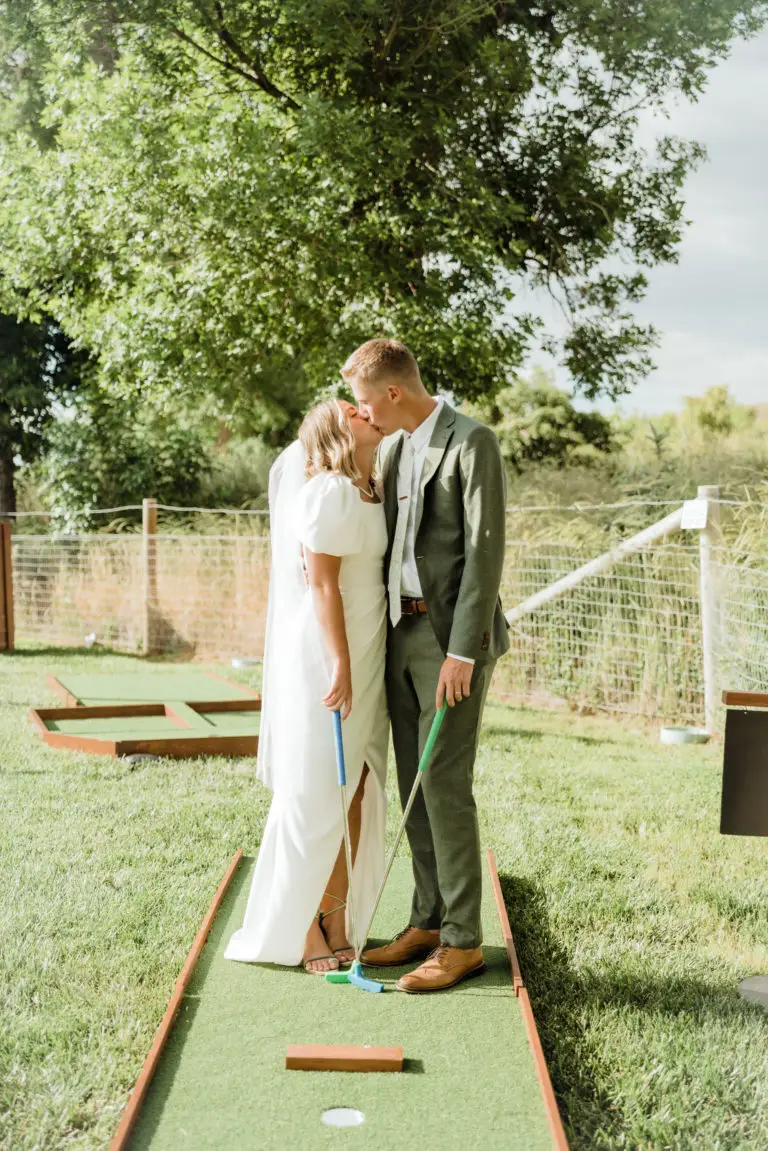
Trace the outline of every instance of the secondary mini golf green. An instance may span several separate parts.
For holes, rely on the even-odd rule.
[[[68,706],[54,709],[31,709],[30,719],[50,746],[113,756],[141,753],[180,758],[203,755],[250,755],[257,754],[261,704],[260,696],[249,688],[229,682],[213,674],[201,672],[151,673],[129,675],[48,677],[48,687],[62,697]]]
[[[222,957],[230,934],[242,923],[254,860],[245,857],[228,887],[127,1143],[131,1149],[247,1151],[339,1145],[382,1149],[417,1142],[443,1148],[523,1149],[529,1151],[566,1145],[553,1132],[526,1028],[523,999],[515,996],[508,955],[491,883],[485,876],[483,914],[487,971],[452,990],[422,996],[395,992],[394,984],[406,968],[366,969],[385,984],[384,994],[372,996],[349,985],[334,985],[298,969],[227,961]],[[398,1045],[404,1047],[405,1061],[401,1074],[285,1071],[286,1047],[293,1043]],[[412,888],[411,864],[408,858],[395,861],[374,925],[374,940],[390,938],[406,923]],[[335,1108],[355,1109],[366,1117],[362,1125],[343,1132],[322,1122],[323,1112]]]

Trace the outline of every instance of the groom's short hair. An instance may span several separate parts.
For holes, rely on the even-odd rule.
[[[357,348],[350,356],[341,369],[341,374],[347,383],[356,378],[365,383],[376,383],[385,379],[394,379],[406,386],[415,386],[421,383],[420,373],[416,359],[406,346],[397,340],[384,338],[376,338],[368,341]]]

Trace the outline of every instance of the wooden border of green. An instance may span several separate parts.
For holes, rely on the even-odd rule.
[[[156,703],[139,703],[111,704],[30,709],[30,716],[44,723],[48,720],[54,720],[135,717],[161,716],[166,714],[166,705],[160,701]]]
[[[72,707],[81,706],[78,698],[71,694],[57,678],[51,674],[46,675],[46,687],[61,698],[67,707]]]
[[[138,1076],[110,1145],[109,1151],[121,1151],[126,1145],[162,1052],[171,1030],[185,991],[225,894],[243,856],[242,849],[237,849],[211,902],[174,986],[166,1011],[156,1033],[152,1046]]]
[[[504,902],[493,850],[488,848],[487,860],[502,931],[507,947],[515,993],[518,998],[552,1136],[554,1147],[559,1151],[568,1151],[568,1144],[556,1100],[528,993],[523,981],[520,971],[508,916]],[[516,973],[519,980],[519,986],[515,984]]]
[[[12,566],[11,559],[11,533],[10,524],[3,521],[0,525],[0,621],[2,625],[0,629],[0,650],[10,651],[14,649],[14,608]]]
[[[768,708],[768,693],[760,692],[734,691],[726,689],[722,691],[722,701],[724,705],[734,707],[741,707]]]
[[[492,887],[502,932],[509,959],[515,995],[519,997],[520,991],[524,985],[504,900],[492,850],[488,849],[487,855]]]

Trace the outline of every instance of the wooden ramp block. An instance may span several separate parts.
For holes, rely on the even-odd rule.
[[[403,1063],[403,1047],[374,1046],[305,1044],[288,1045],[286,1056],[286,1069],[320,1071],[402,1071]]]

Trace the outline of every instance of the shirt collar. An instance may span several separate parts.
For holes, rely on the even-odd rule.
[[[429,443],[442,406],[444,402],[443,398],[438,396],[437,399],[437,405],[427,418],[419,424],[409,436],[416,454]]]

